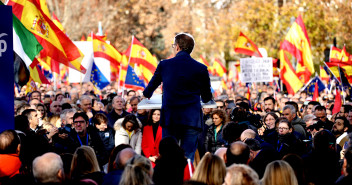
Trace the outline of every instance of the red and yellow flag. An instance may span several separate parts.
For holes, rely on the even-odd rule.
[[[240,33],[236,43],[234,51],[238,53],[240,53],[252,56],[261,57],[263,57],[262,56],[257,47],[250,39],[241,32]]]
[[[52,19],[54,23],[59,29],[65,33],[65,31],[61,23],[55,14],[53,12],[52,17]]]
[[[29,67],[30,75],[33,81],[38,82],[40,84],[50,84],[50,83],[39,68],[38,67],[39,62],[36,57],[32,62]]]
[[[282,82],[284,83],[287,89],[288,93],[294,95],[303,85],[303,84],[298,77],[292,66],[292,65],[284,52],[285,51],[281,49],[280,52],[280,62],[281,60],[280,69],[280,74]]]
[[[130,64],[128,65],[134,66],[134,64],[137,64],[143,77],[146,82],[148,84],[153,75],[155,71],[157,66],[157,62],[147,48],[140,43],[134,36],[132,42],[132,43],[125,53],[125,55],[130,57]]]
[[[213,69],[214,75],[216,75],[220,77],[224,77],[222,76],[227,72],[226,68],[221,62],[219,59],[215,59],[213,63]]]
[[[298,16],[298,17],[291,27],[285,38],[285,39],[282,43],[280,48],[287,51],[291,54],[296,58],[298,63],[297,67],[297,71],[296,71],[298,76],[303,78],[305,83],[309,81],[310,77],[310,75],[314,73],[315,72],[312,57],[311,46],[307,32],[303,21],[301,16]]]
[[[320,66],[320,73],[319,78],[320,76],[321,80],[325,81],[329,81],[329,77],[330,78],[328,74],[326,72],[322,66]]]
[[[347,52],[345,46],[344,46],[341,52],[340,58],[340,62],[348,63],[349,62],[349,58],[350,54],[348,53]]]
[[[119,71],[120,71],[119,73],[118,84],[120,88],[124,86],[126,78],[128,66],[129,65],[128,63],[128,59],[126,55],[122,55],[122,57]]]
[[[43,11],[40,6],[36,0],[10,0],[7,4],[12,6],[13,12],[17,18],[21,21],[26,28],[34,34],[39,43],[43,46],[43,50],[41,52],[41,56],[47,56],[58,62],[62,63],[67,66],[71,67],[85,74],[86,69],[80,64],[84,56],[81,52],[73,43],[51,20]]]
[[[92,34],[93,36],[93,47],[94,57],[97,57],[102,58],[110,62],[110,71],[111,69],[110,75],[111,81],[117,81],[118,79],[118,75],[119,71],[120,63],[122,59],[122,55],[111,45],[106,42],[100,37],[99,37],[94,34]]]
[[[341,57],[340,58],[341,54],[341,49],[337,48],[333,46],[332,45],[330,52],[330,62],[339,62]]]

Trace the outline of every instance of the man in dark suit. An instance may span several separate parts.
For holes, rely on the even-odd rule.
[[[189,34],[185,33],[180,33],[175,36],[175,40],[172,46],[176,57],[166,60],[160,61],[154,74],[154,75],[143,93],[146,98],[150,98],[157,87],[163,82],[163,90],[161,116],[160,122],[163,129],[162,137],[173,136],[179,141],[180,146],[184,149],[186,157],[193,161],[195,152],[197,145],[197,137],[203,128],[201,104],[200,103],[200,96],[203,102],[209,102],[212,98],[209,75],[206,66],[196,61],[190,56],[195,44],[193,37]]]

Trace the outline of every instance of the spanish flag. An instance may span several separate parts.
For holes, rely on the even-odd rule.
[[[50,57],[54,60],[64,64],[65,65],[73,68],[85,74],[86,70],[81,64],[83,58],[83,54],[81,52],[73,43],[51,20],[43,11],[40,6],[36,0],[10,0],[7,4],[13,7],[13,12],[16,16],[29,31],[32,32],[38,41],[43,47],[43,50],[41,51],[41,55]]]
[[[119,71],[118,85],[120,88],[125,86],[125,84],[127,73],[128,68],[129,64],[128,63],[128,59],[126,55],[122,55],[122,57]]]
[[[65,33],[65,31],[61,23],[55,14],[53,12],[52,17],[52,19],[54,23],[59,29]]]
[[[282,43],[280,48],[287,51],[294,56],[297,60],[299,65],[297,65],[297,75],[303,77],[305,83],[309,81],[310,77],[310,75],[314,73],[315,72],[312,58],[311,45],[309,39],[303,20],[301,16],[298,16],[298,17],[291,27],[285,38],[285,39]]]
[[[286,55],[284,51],[284,50],[281,49],[280,52],[280,73],[281,79],[285,85],[288,92],[290,94],[294,95],[303,85],[303,84],[298,77],[292,65]]]
[[[345,46],[344,46],[341,52],[340,61],[341,62],[348,63],[349,61],[349,55],[351,54],[347,53]]]
[[[215,75],[216,75],[220,77],[223,77],[224,74],[227,73],[226,67],[223,65],[219,59],[215,59],[213,63],[214,76]]]
[[[109,44],[100,37],[99,37],[92,33],[93,41],[93,46],[94,58],[97,59],[96,63],[99,68],[100,64],[108,64],[110,67],[110,76],[109,81],[117,81],[118,79],[118,75],[119,71],[120,63],[122,59],[122,55],[111,45]],[[105,76],[109,78],[109,75]]]
[[[209,64],[207,60],[201,55],[199,61],[200,63],[204,64],[207,68],[209,73],[212,74],[213,74],[213,71],[211,70],[213,70],[211,66]]]
[[[330,50],[330,55],[329,59],[330,57],[330,62],[339,62],[341,57],[340,58],[341,53],[341,49],[337,48],[333,46],[332,46]]]
[[[147,48],[140,43],[135,37],[133,37],[132,42],[130,46],[124,54],[130,57],[130,64],[128,65],[134,66],[134,64],[137,64],[146,83],[150,83],[149,82],[153,75],[155,71],[157,66],[157,62]]]
[[[240,33],[236,43],[234,51],[238,53],[240,53],[252,56],[261,57],[263,57],[262,56],[257,47],[250,39],[241,32]]]

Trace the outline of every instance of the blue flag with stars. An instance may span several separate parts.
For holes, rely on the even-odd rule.
[[[133,89],[139,89],[143,90],[145,87],[144,81],[139,78],[136,74],[132,67],[129,64],[127,71],[125,83],[125,87]]]
[[[315,84],[318,83],[318,90],[319,94],[320,92],[325,90],[326,88],[326,87],[322,81],[318,76],[315,76],[315,77],[311,79],[303,89],[303,91],[307,92],[307,95],[312,96],[313,96],[315,89]]]
[[[91,73],[90,80],[95,86],[96,87],[100,89],[100,90],[107,86],[110,83],[105,76],[104,76],[96,65],[94,61],[93,62]]]
[[[343,88],[343,91],[347,92],[346,91],[350,92],[349,93],[349,95],[348,99],[351,100],[352,95],[351,97],[352,89],[351,84],[349,83],[347,78],[346,76],[346,72],[340,67],[338,67],[340,75],[340,81]]]

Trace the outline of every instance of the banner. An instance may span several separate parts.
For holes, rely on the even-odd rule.
[[[240,78],[241,82],[245,83],[260,82],[272,82],[273,80],[273,65],[272,58],[241,58],[240,61]]]
[[[7,129],[14,129],[14,70],[13,68],[14,64],[13,43],[12,8],[13,7],[9,6],[0,5],[0,15],[1,19],[0,24],[0,60],[1,64],[0,83],[1,84],[0,99],[1,104],[0,109],[0,132]]]

